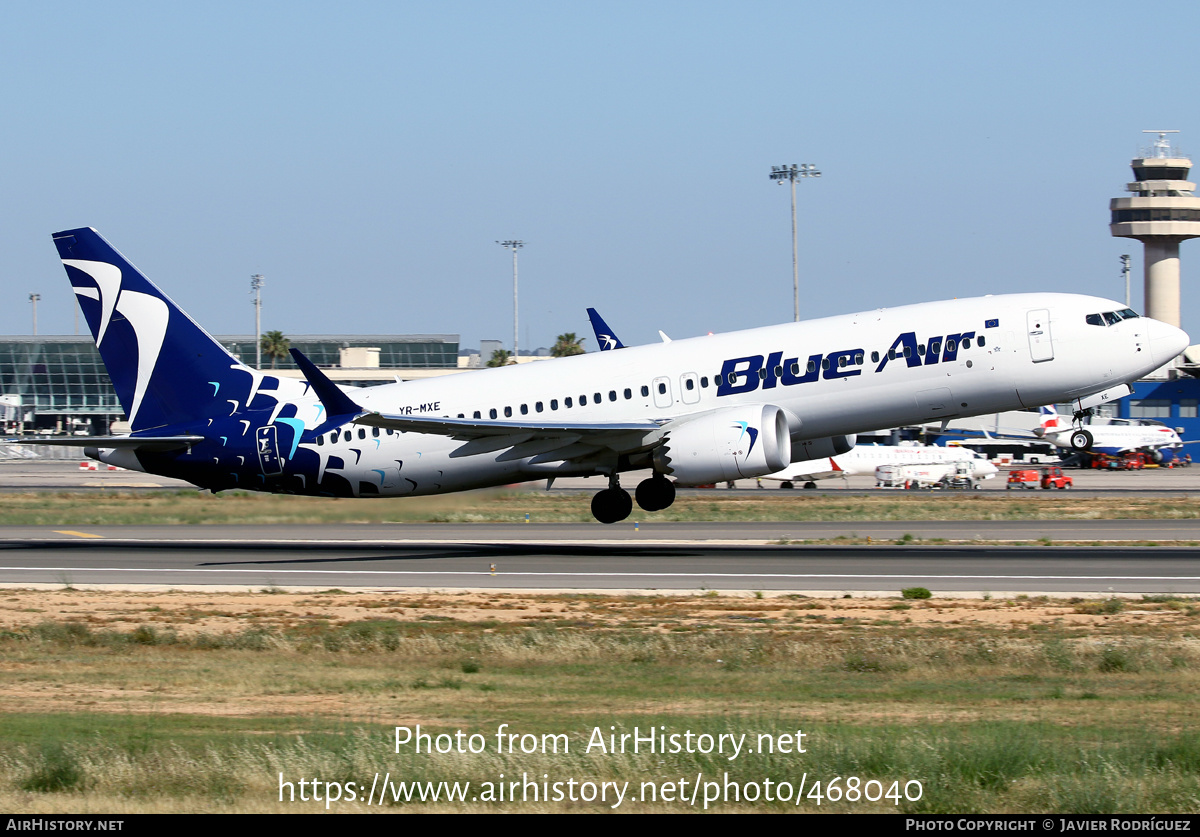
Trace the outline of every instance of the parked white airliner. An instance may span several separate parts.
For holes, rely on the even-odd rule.
[[[960,464],[967,467],[967,472],[976,480],[990,479],[998,473],[998,469],[982,455],[966,448],[919,445],[860,445],[849,451],[835,456],[796,463],[780,471],[763,476],[762,479],[781,482],[781,488],[792,488],[795,482],[805,483],[804,488],[816,488],[815,481],[839,477],[862,476],[873,476],[879,466],[892,465]]]
[[[108,463],[184,479],[214,491],[234,488],[338,497],[382,497],[435,494],[551,477],[607,474],[610,484],[591,501],[594,517],[609,524],[629,516],[633,500],[618,484],[621,472],[651,467],[655,473],[636,487],[637,503],[648,512],[666,508],[674,500],[675,487],[772,474],[793,463],[850,451],[859,432],[1074,400],[1082,404],[1169,362],[1190,343],[1184,331],[1138,316],[1098,330],[1085,318],[1121,306],[1090,296],[1036,293],[925,303],[415,381],[364,388],[339,387],[295,349],[305,382],[250,368],[232,356],[90,227],[52,236],[132,429],[131,436],[92,437],[89,455]]]
[[[1181,450],[1184,443],[1175,430],[1159,423],[1126,423],[1122,420],[1101,425],[1074,426],[1058,414],[1053,405],[1040,408],[1042,423],[1034,433],[1060,448],[1119,456],[1123,453],[1141,451],[1148,453],[1155,461],[1162,461],[1162,449]]]

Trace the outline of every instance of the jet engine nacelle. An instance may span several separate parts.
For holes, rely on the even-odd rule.
[[[774,405],[747,405],[728,407],[669,423],[662,428],[667,432],[665,442],[652,454],[656,471],[672,475],[680,485],[700,485],[759,476],[781,470],[791,462],[792,448],[789,423],[785,411]]]
[[[792,447],[792,462],[798,462],[831,457],[849,452],[856,446],[856,434],[851,434],[803,441],[798,443],[794,443]]]

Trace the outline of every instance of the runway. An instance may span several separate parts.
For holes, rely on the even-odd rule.
[[[664,524],[619,532],[597,525],[435,525],[322,527],[324,538],[294,527],[88,527],[84,530],[6,531],[0,546],[0,584],[99,585],[181,587],[392,589],[497,589],[677,591],[746,590],[895,595],[901,587],[924,586],[938,593],[981,594],[1159,593],[1200,594],[1200,549],[1119,545],[1084,547],[968,545],[894,545],[841,546],[770,543],[788,528],[792,537],[823,524]],[[855,523],[853,528],[881,532],[949,532],[951,527],[1019,537],[1025,523],[994,521],[983,523]],[[1158,522],[1099,521],[1085,524],[1094,534],[1096,523],[1117,524],[1126,535],[1162,531]],[[1048,520],[1045,531],[1082,524]],[[1197,533],[1192,521],[1178,521],[1180,530]],[[163,530],[186,539],[166,539]]]
[[[361,589],[397,588],[685,591],[724,590],[895,594],[901,587],[920,586],[949,593],[1163,593],[1200,594],[1200,549],[1177,546],[1200,542],[1200,520],[894,521],[851,522],[675,523],[650,520],[613,524],[361,524],[297,526],[13,526],[0,528],[0,585],[226,586],[247,589],[286,587]],[[3,462],[0,490],[161,490],[169,480],[131,472],[80,472],[75,462]],[[1079,489],[1105,495],[1186,492],[1200,488],[1200,468],[1128,473],[1073,472]],[[870,483],[861,479],[822,483],[819,491],[855,494]],[[839,538],[873,541],[870,545],[846,546],[828,543]],[[595,481],[577,480],[564,490],[589,490]],[[748,480],[731,494],[762,493]],[[1055,493],[1039,491],[1012,497],[1053,498]],[[1087,547],[1050,546],[1062,542],[1101,544]]]

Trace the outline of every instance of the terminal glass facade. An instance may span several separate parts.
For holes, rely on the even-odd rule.
[[[0,396],[19,396],[26,421],[40,427],[92,425],[92,432],[107,433],[109,421],[121,418],[123,412],[99,353],[90,337],[80,336],[0,337]],[[320,366],[336,368],[339,364],[341,347],[379,347],[380,368],[457,368],[458,335],[353,335],[301,335],[291,338],[291,344]],[[216,337],[223,346],[245,363],[252,366],[255,361],[255,342],[253,336]],[[296,369],[294,362],[289,358],[277,362],[278,369]],[[270,359],[263,357],[263,369],[271,368]]]

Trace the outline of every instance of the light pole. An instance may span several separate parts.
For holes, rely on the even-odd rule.
[[[1130,285],[1131,259],[1130,255],[1122,255],[1120,258],[1122,266],[1122,272],[1125,283],[1125,304],[1128,309],[1130,306]]]
[[[260,274],[255,274],[250,277],[251,281],[251,293],[255,293],[255,298],[253,302],[255,309],[255,318],[256,328],[255,337],[256,359],[256,369],[261,369],[261,291],[264,284],[264,277]]]
[[[770,179],[782,186],[785,180],[791,183],[791,196],[793,259],[794,313],[794,321],[799,322],[798,260],[798,251],[796,209],[796,179],[803,177],[820,177],[821,173],[814,164],[807,164],[794,165],[773,166]]]
[[[517,251],[526,245],[522,240],[505,240],[495,242],[501,246],[511,250],[512,254],[513,270],[513,326],[514,330],[513,351],[513,364],[518,362],[518,260]]]
[[[38,332],[37,327],[37,304],[40,299],[40,294],[36,293],[30,293],[29,296],[32,306],[32,333],[36,336]]]

